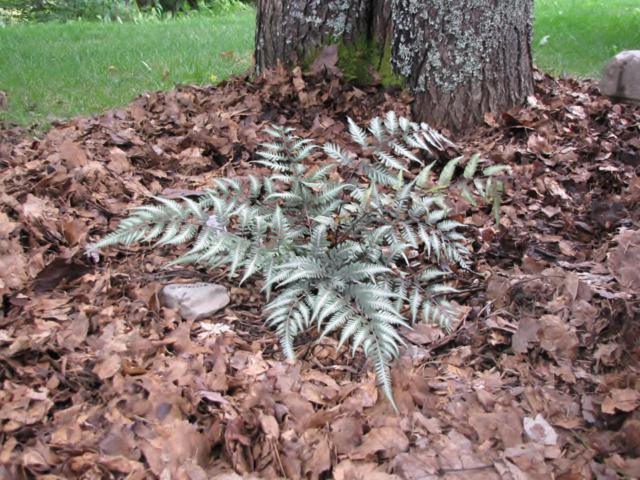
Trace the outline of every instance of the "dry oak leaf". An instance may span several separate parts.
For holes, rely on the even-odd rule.
[[[546,447],[537,443],[530,442],[530,443],[516,445],[505,449],[503,454],[506,460],[508,459],[512,466],[510,469],[514,478],[531,479],[547,479],[552,478],[552,467],[545,459]]]
[[[304,90],[306,85],[302,77],[302,73],[300,67],[296,67],[293,71],[293,77],[292,82],[296,90],[296,91],[300,92]]]
[[[0,212],[0,239],[4,239],[9,237],[9,236],[16,228],[20,226],[20,224],[11,220],[9,216],[5,212]]]
[[[543,315],[539,320],[542,326],[538,334],[541,348],[551,354],[556,360],[565,359],[575,359],[579,345],[579,341],[574,327],[573,327],[559,317],[554,315]]]
[[[540,329],[540,324],[537,319],[530,317],[526,317],[521,319],[518,325],[518,328],[512,338],[512,348],[515,353],[526,353],[531,343],[538,342],[538,333]]]
[[[607,256],[607,265],[611,273],[621,285],[634,291],[640,292],[640,269],[637,268],[640,263],[640,231],[634,231],[626,229],[622,229],[615,239],[618,246],[610,251]]]
[[[344,460],[335,467],[333,473],[334,480],[400,480],[399,476],[386,473],[375,463],[355,463],[349,460]]]
[[[320,479],[324,472],[330,471],[331,467],[331,455],[329,443],[324,432],[318,429],[309,429],[302,435],[302,444],[306,445],[307,449],[303,454],[301,458],[303,470],[305,474],[304,478],[308,478],[314,480]]]
[[[184,420],[176,419],[171,422],[166,422],[150,427],[150,431],[145,433],[145,438],[138,438],[138,446],[142,450],[152,472],[161,478],[165,478],[161,474],[166,468],[171,474],[167,478],[186,478],[176,475],[180,467],[188,462],[193,462],[199,465],[205,464],[207,460],[207,453],[209,449],[205,435],[199,432],[196,426]]]
[[[65,165],[69,168],[82,167],[88,163],[88,159],[86,154],[84,150],[77,144],[71,141],[67,140],[60,145],[59,150],[59,154],[61,158],[65,161]]]
[[[403,431],[396,427],[382,427],[375,428],[365,435],[362,444],[355,449],[350,455],[351,459],[360,460],[372,457],[378,453],[381,453],[383,457],[389,459],[394,457],[398,454],[407,450],[409,446],[409,440]]]
[[[393,471],[400,475],[401,478],[408,480],[425,480],[429,478],[435,478],[440,469],[437,453],[433,449],[429,450],[418,450],[412,448],[410,452],[400,454],[393,459],[392,464]]]
[[[267,363],[262,359],[262,354],[258,353],[248,359],[247,366],[242,373],[248,376],[257,376],[262,374],[268,371],[269,367]]]
[[[527,145],[529,151],[537,155],[551,155],[553,152],[553,148],[547,139],[541,135],[536,134],[532,134],[529,138]]]
[[[128,158],[126,153],[118,147],[113,147],[109,152],[109,162],[106,167],[113,172],[118,175],[123,174],[132,170],[132,166]]]
[[[117,354],[113,353],[103,358],[94,366],[93,371],[101,380],[105,380],[114,376],[121,368],[121,357]]]
[[[26,386],[13,384],[6,380],[2,386],[3,393],[0,397],[0,420],[8,422],[3,423],[1,427],[2,431],[6,432],[10,432],[26,425],[32,425],[41,421],[46,416],[53,405],[53,401],[49,400],[49,392],[47,388],[41,386],[40,390],[27,388]]]
[[[26,198],[26,200],[22,202],[19,208],[21,215],[21,219],[28,223],[49,218],[56,218],[59,214],[58,209],[54,208],[45,198],[44,200],[29,193]]]
[[[137,461],[131,460],[123,456],[100,455],[92,452],[87,452],[69,459],[68,467],[72,472],[77,473],[83,472],[86,475],[99,465],[107,470],[111,472],[116,472],[122,474],[127,474],[135,472],[140,476],[144,469],[143,465]]]
[[[489,413],[475,413],[469,416],[469,424],[478,434],[480,444],[493,438],[499,438],[505,446],[521,443],[522,439],[522,428],[520,424],[520,419],[518,414],[512,410],[506,410],[502,411],[497,411]]]
[[[606,459],[605,462],[606,465],[621,473],[625,475],[625,478],[640,478],[640,458],[624,458],[617,454],[614,455]]]
[[[70,221],[62,223],[62,232],[65,238],[70,245],[70,246],[74,246],[81,242],[87,234],[89,230],[89,226],[87,226],[83,220],[75,219]]]
[[[259,418],[261,428],[268,438],[272,440],[276,440],[280,437],[280,432],[278,423],[275,417],[271,415],[260,413]]]
[[[323,73],[324,70],[333,75],[341,73],[337,66],[338,60],[338,45],[330,45],[323,48],[311,67],[311,72],[315,74]]]
[[[29,278],[27,261],[17,240],[10,242],[15,249],[12,253],[0,254],[0,295],[8,293],[12,290],[18,290],[22,288]]]
[[[602,403],[601,409],[603,413],[614,414],[617,410],[625,412],[630,412],[636,409],[640,404],[640,392],[629,388],[625,389],[612,389]]]
[[[355,416],[351,415],[336,419],[331,425],[331,436],[334,447],[336,451],[339,455],[349,453],[355,447],[360,445],[363,434],[363,420]]]

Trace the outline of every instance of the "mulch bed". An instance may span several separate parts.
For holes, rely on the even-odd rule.
[[[223,272],[160,269],[176,249],[108,249],[97,264],[83,254],[85,246],[110,231],[130,208],[157,194],[177,196],[207,187],[216,176],[246,176],[268,123],[285,124],[318,141],[347,142],[346,116],[362,123],[391,109],[408,116],[410,96],[374,86],[356,88],[335,77],[277,71],[259,79],[235,78],[216,87],[181,86],[172,92],[144,94],[124,109],[56,125],[38,140],[17,129],[0,131],[0,415],[0,478],[163,478],[200,480],[210,478],[461,479],[640,478],[640,108],[609,102],[591,82],[555,79],[536,72],[536,91],[523,108],[498,117],[487,115],[484,125],[457,142],[461,153],[481,152],[484,158],[512,166],[498,226],[487,209],[468,210],[465,222],[476,227],[474,276],[458,281],[462,293],[455,299],[469,310],[449,334],[425,323],[406,333],[407,347],[393,371],[398,416],[377,389],[373,375],[361,356],[336,349],[332,338],[299,346],[297,363],[283,361],[275,334],[263,326],[260,289],[228,285]],[[208,320],[191,322],[159,304],[158,291],[165,282],[213,280],[231,287],[231,305]]]

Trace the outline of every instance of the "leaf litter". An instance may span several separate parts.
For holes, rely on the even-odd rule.
[[[486,115],[485,124],[458,142],[458,154],[482,153],[483,158],[512,166],[498,225],[485,208],[459,212],[476,228],[474,277],[460,279],[458,302],[468,308],[449,334],[425,324],[406,334],[408,346],[392,371],[399,416],[380,395],[364,358],[335,350],[336,342],[308,332],[297,363],[283,361],[275,335],[262,325],[262,302],[258,286],[231,287],[223,273],[191,269],[164,271],[158,268],[176,252],[138,247],[107,251],[98,264],[83,255],[85,244],[107,233],[129,209],[152,195],[182,196],[203,190],[215,177],[264,173],[250,163],[269,123],[287,124],[303,136],[339,144],[347,141],[346,116],[362,123],[389,110],[408,115],[410,96],[374,85],[356,89],[324,67],[312,74],[278,71],[257,79],[235,78],[214,87],[181,86],[170,92],[145,94],[123,109],[59,124],[37,140],[20,129],[3,129],[0,152],[0,478],[234,479],[239,478],[380,479],[479,478],[530,479],[627,478],[640,477],[640,317],[638,263],[640,256],[640,108],[609,102],[590,81],[558,80],[536,72],[536,89],[525,107],[500,116]],[[226,283],[231,289],[231,305],[204,321],[189,321],[159,304],[158,293],[164,283],[205,280]]]

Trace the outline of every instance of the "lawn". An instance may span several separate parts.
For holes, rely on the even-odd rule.
[[[9,95],[9,111],[0,112],[0,119],[10,120],[23,125],[47,126],[53,120],[94,113],[125,104],[144,91],[170,89],[177,83],[205,84],[221,80],[233,74],[242,72],[251,66],[255,20],[255,11],[247,9],[214,17],[197,15],[163,22],[153,21],[134,24],[76,22],[68,24],[41,24],[12,26],[0,29],[0,89]],[[622,49],[640,49],[640,0],[536,0],[536,15],[534,45],[535,62],[541,68],[554,74],[565,74],[583,77],[598,77],[606,60]]]
[[[553,74],[598,78],[606,61],[621,50],[640,49],[640,0],[535,0],[534,60],[538,67]]]
[[[162,22],[150,21],[139,24],[74,22],[69,24],[50,23],[12,26],[0,30],[0,89],[8,93],[10,109],[6,112],[0,112],[0,117],[25,125],[30,124],[45,126],[53,120],[94,113],[125,104],[144,91],[170,89],[177,83],[201,84],[214,82],[244,71],[251,67],[255,19],[255,11],[248,9],[218,16],[195,16]]]

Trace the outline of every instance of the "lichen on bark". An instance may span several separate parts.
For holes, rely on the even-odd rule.
[[[469,80],[482,80],[485,63],[491,60],[503,43],[504,31],[511,29],[521,29],[523,25],[530,25],[530,0],[432,0],[395,0],[393,5],[394,45],[392,64],[397,72],[410,80],[415,92],[424,92],[429,82],[446,92],[451,92]]]
[[[533,91],[531,50],[532,14],[533,0],[394,0],[392,12],[393,24],[393,67],[405,78],[415,97],[413,106],[414,116],[422,120],[457,131],[482,122],[486,112],[500,112],[520,104]]]

